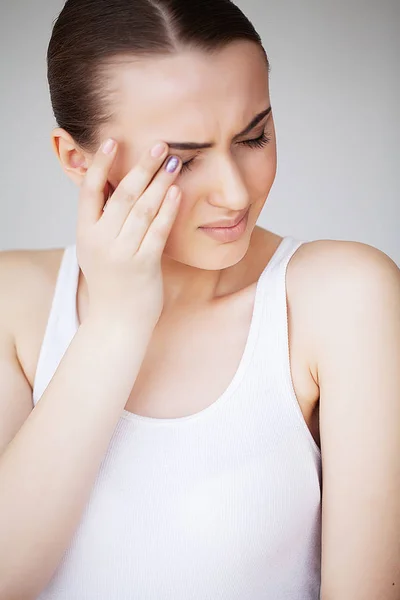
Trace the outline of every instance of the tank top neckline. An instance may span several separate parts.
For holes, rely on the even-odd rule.
[[[151,426],[181,425],[205,418],[223,406],[234,393],[242,381],[252,357],[260,330],[258,326],[260,320],[263,301],[266,289],[266,281],[272,269],[287,253],[292,246],[294,250],[304,242],[287,235],[282,239],[257,281],[256,286],[252,314],[245,344],[238,366],[230,382],[224,391],[212,404],[193,414],[180,417],[162,418],[140,415],[123,408],[120,419]],[[59,310],[58,314],[62,313],[64,328],[66,318],[68,325],[66,334],[71,341],[80,326],[77,307],[77,295],[80,271],[76,253],[76,243],[66,248],[60,269],[60,273],[64,278],[63,286],[65,285],[62,296],[59,301],[63,310]],[[60,276],[57,282],[55,296],[61,292]],[[67,289],[68,295],[64,294]]]

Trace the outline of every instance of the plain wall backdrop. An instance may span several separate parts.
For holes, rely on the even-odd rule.
[[[272,66],[270,89],[278,142],[278,174],[258,224],[282,235],[292,235],[302,240],[333,239],[361,241],[381,249],[400,266],[400,236],[399,169],[400,119],[399,115],[400,3],[396,0],[236,0],[238,4],[255,25],[262,38]],[[1,74],[1,144],[0,249],[61,247],[75,241],[76,216],[78,189],[63,172],[51,148],[50,135],[56,124],[52,113],[46,77],[46,53],[53,23],[64,5],[64,0],[1,0],[0,14]]]

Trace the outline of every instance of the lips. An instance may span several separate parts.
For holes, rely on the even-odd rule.
[[[249,209],[241,220],[236,226],[228,227],[204,227],[200,228],[201,232],[210,237],[216,241],[222,243],[231,243],[235,242],[241,238],[247,230],[247,226],[249,217]]]
[[[209,229],[212,228],[233,228],[237,226],[242,220],[245,217],[249,210],[249,208],[248,208],[240,214],[235,220],[223,220],[217,221],[201,226],[201,228]]]

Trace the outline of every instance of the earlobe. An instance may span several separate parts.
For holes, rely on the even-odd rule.
[[[84,151],[77,145],[70,134],[65,129],[57,128],[52,131],[51,138],[52,146],[57,158],[59,161],[63,170],[73,182],[80,186],[89,166],[88,161],[88,157]]]

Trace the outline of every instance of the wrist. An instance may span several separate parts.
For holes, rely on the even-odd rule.
[[[128,320],[118,315],[110,315],[92,313],[88,315],[87,319],[80,325],[93,334],[99,343],[105,343],[119,347],[138,347],[138,345],[149,342],[154,328],[149,325],[142,319],[136,317]]]

